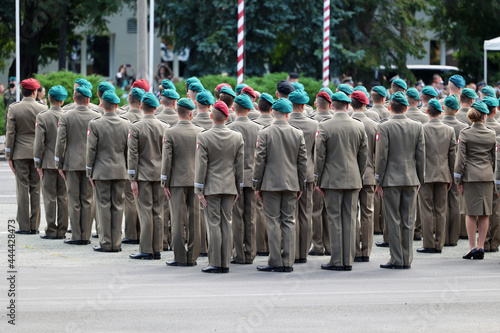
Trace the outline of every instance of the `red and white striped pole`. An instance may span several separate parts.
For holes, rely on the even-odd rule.
[[[237,38],[238,44],[237,57],[238,55],[237,68],[237,84],[243,83],[244,55],[244,0],[238,0],[238,34]]]
[[[327,87],[329,84],[329,62],[330,54],[329,50],[330,42],[330,0],[324,0],[324,13],[323,36],[323,81],[322,83],[323,87]]]

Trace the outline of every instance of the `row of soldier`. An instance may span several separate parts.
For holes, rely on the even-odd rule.
[[[199,255],[209,254],[209,266],[203,272],[227,272],[230,264],[251,264],[256,255],[269,255],[269,265],[257,267],[264,271],[292,271],[293,263],[306,263],[308,255],[331,255],[330,262],[321,268],[332,270],[351,270],[353,261],[369,261],[375,224],[378,232],[384,231],[384,241],[376,245],[391,246],[391,261],[384,268],[410,268],[412,255],[413,224],[415,220],[415,239],[423,232],[424,246],[419,252],[440,253],[444,245],[455,246],[460,235],[460,203],[457,186],[452,184],[457,136],[466,125],[461,121],[476,96],[470,89],[461,89],[466,83],[458,74],[450,79],[451,95],[439,103],[433,88],[425,87],[420,94],[400,79],[393,82],[391,104],[386,103],[387,89],[378,85],[370,94],[362,87],[338,86],[336,94],[324,87],[315,97],[315,111],[307,105],[310,98],[299,83],[278,82],[275,100],[267,93],[259,95],[250,87],[241,84],[234,92],[229,84],[220,84],[214,89],[218,102],[195,77],[186,81],[187,98],[181,99],[170,80],[164,80],[160,86],[161,104],[150,92],[146,80],[137,80],[129,94],[127,107],[118,109],[119,100],[111,84],[102,81],[97,88],[100,106],[89,104],[92,85],[82,78],[75,82],[73,104],[61,107],[68,94],[60,85],[49,90],[50,110],[33,100],[33,93],[40,85],[33,79],[22,81],[23,100],[9,108],[6,156],[17,178],[19,234],[37,234],[40,220],[37,176],[42,180],[47,226],[43,238],[62,239],[66,234],[68,214],[71,222],[71,238],[64,243],[78,245],[90,244],[92,222],[95,218],[100,244],[93,249],[100,252],[119,252],[122,243],[139,244],[139,252],[129,256],[134,259],[160,259],[162,250],[174,249],[174,260],[166,263],[173,266],[193,266]],[[426,135],[403,162],[404,151],[380,159],[396,158],[384,171],[397,183],[385,183],[376,170],[375,157],[382,151],[389,155],[389,148],[377,149],[382,142],[379,123],[390,123],[392,104],[405,111],[408,118],[448,126],[424,131],[413,122],[409,123],[416,137]],[[396,216],[394,206],[397,200],[382,199],[382,187],[410,186],[408,217]],[[493,224],[486,243],[492,252],[498,249],[497,223]],[[390,169],[406,161],[415,170]],[[499,100],[485,97],[484,102],[495,110]],[[443,146],[443,139],[447,142],[446,156],[432,148]],[[121,239],[123,210],[125,214],[125,237]],[[437,164],[447,171],[429,172]],[[492,110],[487,121],[497,124]],[[368,96],[373,99],[373,107],[367,110]],[[406,227],[408,232],[399,234],[399,225]],[[420,110],[415,107],[421,99],[423,104]],[[417,199],[417,187],[421,183],[422,187]],[[424,181],[423,172],[425,168],[429,171]],[[440,183],[439,190],[429,184]]]

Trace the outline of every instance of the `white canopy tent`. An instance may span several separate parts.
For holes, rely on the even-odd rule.
[[[498,37],[493,39],[484,41],[484,82],[487,83],[487,51],[500,51],[500,37]]]

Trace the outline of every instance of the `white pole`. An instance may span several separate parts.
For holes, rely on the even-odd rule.
[[[486,85],[487,83],[487,51],[485,47],[484,49],[484,81]]]
[[[16,0],[15,6],[16,18],[15,20],[16,24],[16,101],[20,101],[20,3],[19,5],[20,0]]]
[[[154,0],[150,0],[150,9],[149,42],[149,73],[150,91],[154,93],[154,77],[153,73],[154,69],[154,10],[155,2]]]

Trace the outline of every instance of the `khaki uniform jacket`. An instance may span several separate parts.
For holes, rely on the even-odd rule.
[[[143,118],[133,123],[130,127],[128,138],[128,173],[130,181],[145,181],[152,182],[161,181],[161,173],[162,145],[164,130],[170,126],[168,124],[159,120],[152,114],[145,114]]]
[[[331,119],[321,122],[318,126],[318,135],[316,141],[316,159],[315,168],[316,184],[324,189],[359,189],[363,187],[362,178],[366,168],[368,143],[364,125],[361,121],[350,118],[346,112],[336,112]]]
[[[364,112],[367,117],[377,122],[379,122],[381,119],[379,114],[378,113],[378,112],[370,110],[371,109],[366,109],[365,112]],[[351,113],[351,117],[355,112],[354,110],[352,115]]]
[[[466,107],[463,107],[459,109],[455,115],[458,120],[461,121],[470,126],[472,123],[468,117],[467,118],[467,114],[470,108]]]
[[[329,112],[331,111],[317,111],[312,118],[318,122],[321,122],[328,119],[332,118],[333,114]]]
[[[387,119],[391,116],[390,112],[384,105],[378,104],[374,104],[370,110],[376,111],[379,115],[381,120],[386,119]]]
[[[500,123],[494,118],[489,118],[487,117],[485,122],[485,126],[490,129],[494,130],[497,136],[500,135]]]
[[[212,128],[199,133],[197,137],[195,165],[195,174],[194,185],[196,194],[213,195],[223,194],[236,195],[240,193],[243,186],[244,164],[244,143],[242,134],[228,128],[223,124],[214,124]]]
[[[106,113],[102,116],[94,119],[89,122],[87,134],[87,148],[86,161],[87,177],[97,180],[123,180],[127,179],[126,155],[127,153],[127,141],[130,122],[128,119],[120,117],[114,112],[110,113]]]
[[[258,133],[262,127],[256,123],[251,121],[248,117],[237,117],[232,123],[227,125],[227,127],[238,132],[242,134],[244,142],[244,168],[243,187],[249,187],[251,188],[253,184],[252,179],[253,167],[254,169],[255,156],[256,144]]]
[[[34,160],[36,168],[49,169],[57,169],[55,158],[55,150],[59,117],[62,113],[62,107],[51,107],[49,110],[40,112],[36,117],[35,130]]]
[[[264,126],[268,126],[274,121],[274,117],[269,113],[261,113],[259,117],[254,120],[256,122]]]
[[[98,112],[90,109],[86,106],[82,105],[77,105],[76,107],[67,111],[62,113],[59,119],[55,152],[55,159],[58,169],[62,169],[65,171],[82,171],[86,170],[86,155],[85,157],[87,139],[88,125],[89,121],[99,116]]]
[[[256,145],[255,159],[255,163],[253,175],[253,186],[254,190],[265,191],[303,191],[307,179],[307,150],[304,138],[303,132],[299,129],[292,126],[285,120],[275,120],[272,124],[262,129],[259,133]]]
[[[129,110],[123,113],[118,114],[122,117],[127,118],[130,122],[134,122],[137,120],[141,119],[143,116],[144,115],[142,110],[141,109],[133,108],[129,108]]]
[[[500,144],[500,135],[496,137],[496,148],[495,146],[496,154],[495,173],[495,181],[494,179],[495,187],[495,191],[498,193],[500,193],[500,167],[499,169],[500,163],[500,155],[498,152]]]
[[[453,173],[455,160],[456,146],[456,142],[454,130],[449,126],[444,124],[438,119],[430,119],[427,123],[423,125],[425,144],[426,167],[425,168],[425,183],[451,183],[453,180]]]
[[[486,182],[494,180],[495,160],[496,147],[495,132],[489,129],[482,123],[475,123],[471,126],[466,128],[460,132],[458,144],[458,150],[454,170],[455,182],[462,185],[462,182]]]
[[[155,112],[155,116],[156,116],[162,113],[164,109],[164,107],[161,103],[156,109]]]
[[[187,120],[180,120],[175,126],[165,129],[164,133],[161,174],[161,187],[193,187],[194,181],[195,164],[196,142],[197,135],[204,129],[196,126]]]
[[[260,115],[261,115],[259,111],[254,108],[252,109],[251,109],[248,115],[248,117],[249,119],[254,120],[260,117]]]
[[[102,115],[104,111],[104,109],[100,106],[93,103],[89,103],[88,106],[88,108],[101,114]],[[62,107],[63,112],[66,112],[70,110],[75,108],[77,106],[76,103],[73,102]]]
[[[193,116],[192,123],[195,125],[201,127],[206,130],[210,129],[213,125],[213,122],[211,118],[210,117],[210,113],[198,113],[194,118]]]
[[[20,102],[12,103],[9,107],[7,121],[7,127],[5,149],[5,156],[7,160],[30,159],[30,160],[34,158],[33,144],[35,139],[35,128],[36,118],[39,113],[47,109],[47,106],[31,97],[24,97]]]
[[[408,108],[405,114],[408,118],[421,123],[424,124],[428,121],[428,116],[417,108],[418,107],[408,107]]]
[[[468,125],[458,120],[455,116],[445,115],[442,120],[443,123],[447,125],[452,127],[454,129],[456,142],[458,141],[459,134],[461,130],[467,127],[468,127]]]
[[[387,121],[379,124],[376,139],[375,179],[376,185],[385,187],[392,186],[417,186],[424,183],[425,165],[425,140],[422,125],[418,122],[412,120],[401,114],[395,114]]]
[[[310,183],[314,182],[314,175],[315,147],[315,143],[316,135],[318,127],[318,122],[312,119],[307,117],[301,113],[296,113],[292,112],[290,115],[289,124],[298,128],[302,130],[303,133],[307,151],[307,167],[306,182]]]
[[[157,115],[157,119],[162,120],[168,123],[171,127],[178,123],[178,116],[177,112],[173,109],[166,109],[165,107],[161,113]]]
[[[353,112],[352,118],[360,120],[363,123],[367,137],[367,158],[366,169],[363,175],[363,185],[375,185],[375,173],[374,169],[375,149],[375,140],[377,131],[378,123],[369,118],[362,112]]]

